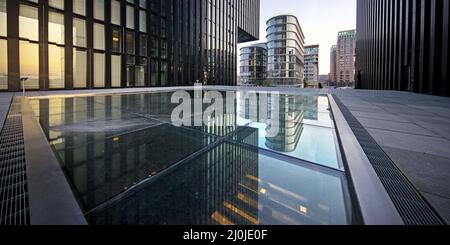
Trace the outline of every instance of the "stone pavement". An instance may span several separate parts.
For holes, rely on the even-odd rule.
[[[336,90],[334,92],[344,104],[368,131],[381,147],[425,198],[445,220],[449,225],[450,221],[450,98],[432,96],[403,92],[350,90]]]

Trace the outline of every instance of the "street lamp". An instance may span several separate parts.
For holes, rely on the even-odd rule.
[[[26,81],[30,78],[28,77],[22,77],[21,79],[20,77],[21,84],[22,82],[23,95],[25,98],[25,81]]]

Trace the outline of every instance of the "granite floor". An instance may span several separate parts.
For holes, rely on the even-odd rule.
[[[405,175],[449,225],[450,222],[450,98],[440,97],[401,92],[348,90],[334,91],[342,101],[401,170]]]

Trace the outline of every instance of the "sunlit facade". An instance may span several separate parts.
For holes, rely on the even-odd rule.
[[[0,0],[0,90],[17,91],[22,90],[21,79],[25,80],[26,89],[35,90],[142,87],[193,85],[196,81],[211,85],[236,85],[237,64],[237,44],[241,42],[253,41],[259,38],[259,0],[107,0],[22,0],[18,1]]]
[[[268,79],[272,81],[273,85],[277,86],[298,87],[302,87],[304,78],[304,53],[305,37],[298,20],[294,15],[282,15],[280,16],[275,16],[267,21],[267,35],[268,57]]]
[[[319,45],[308,45],[310,46],[305,46],[305,62],[304,79],[308,87],[317,88],[319,84]]]

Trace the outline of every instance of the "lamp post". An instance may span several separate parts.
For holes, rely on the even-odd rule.
[[[26,77],[22,77],[21,79],[20,77],[21,84],[22,82],[23,97],[25,97],[25,81],[26,81],[30,78]]]

